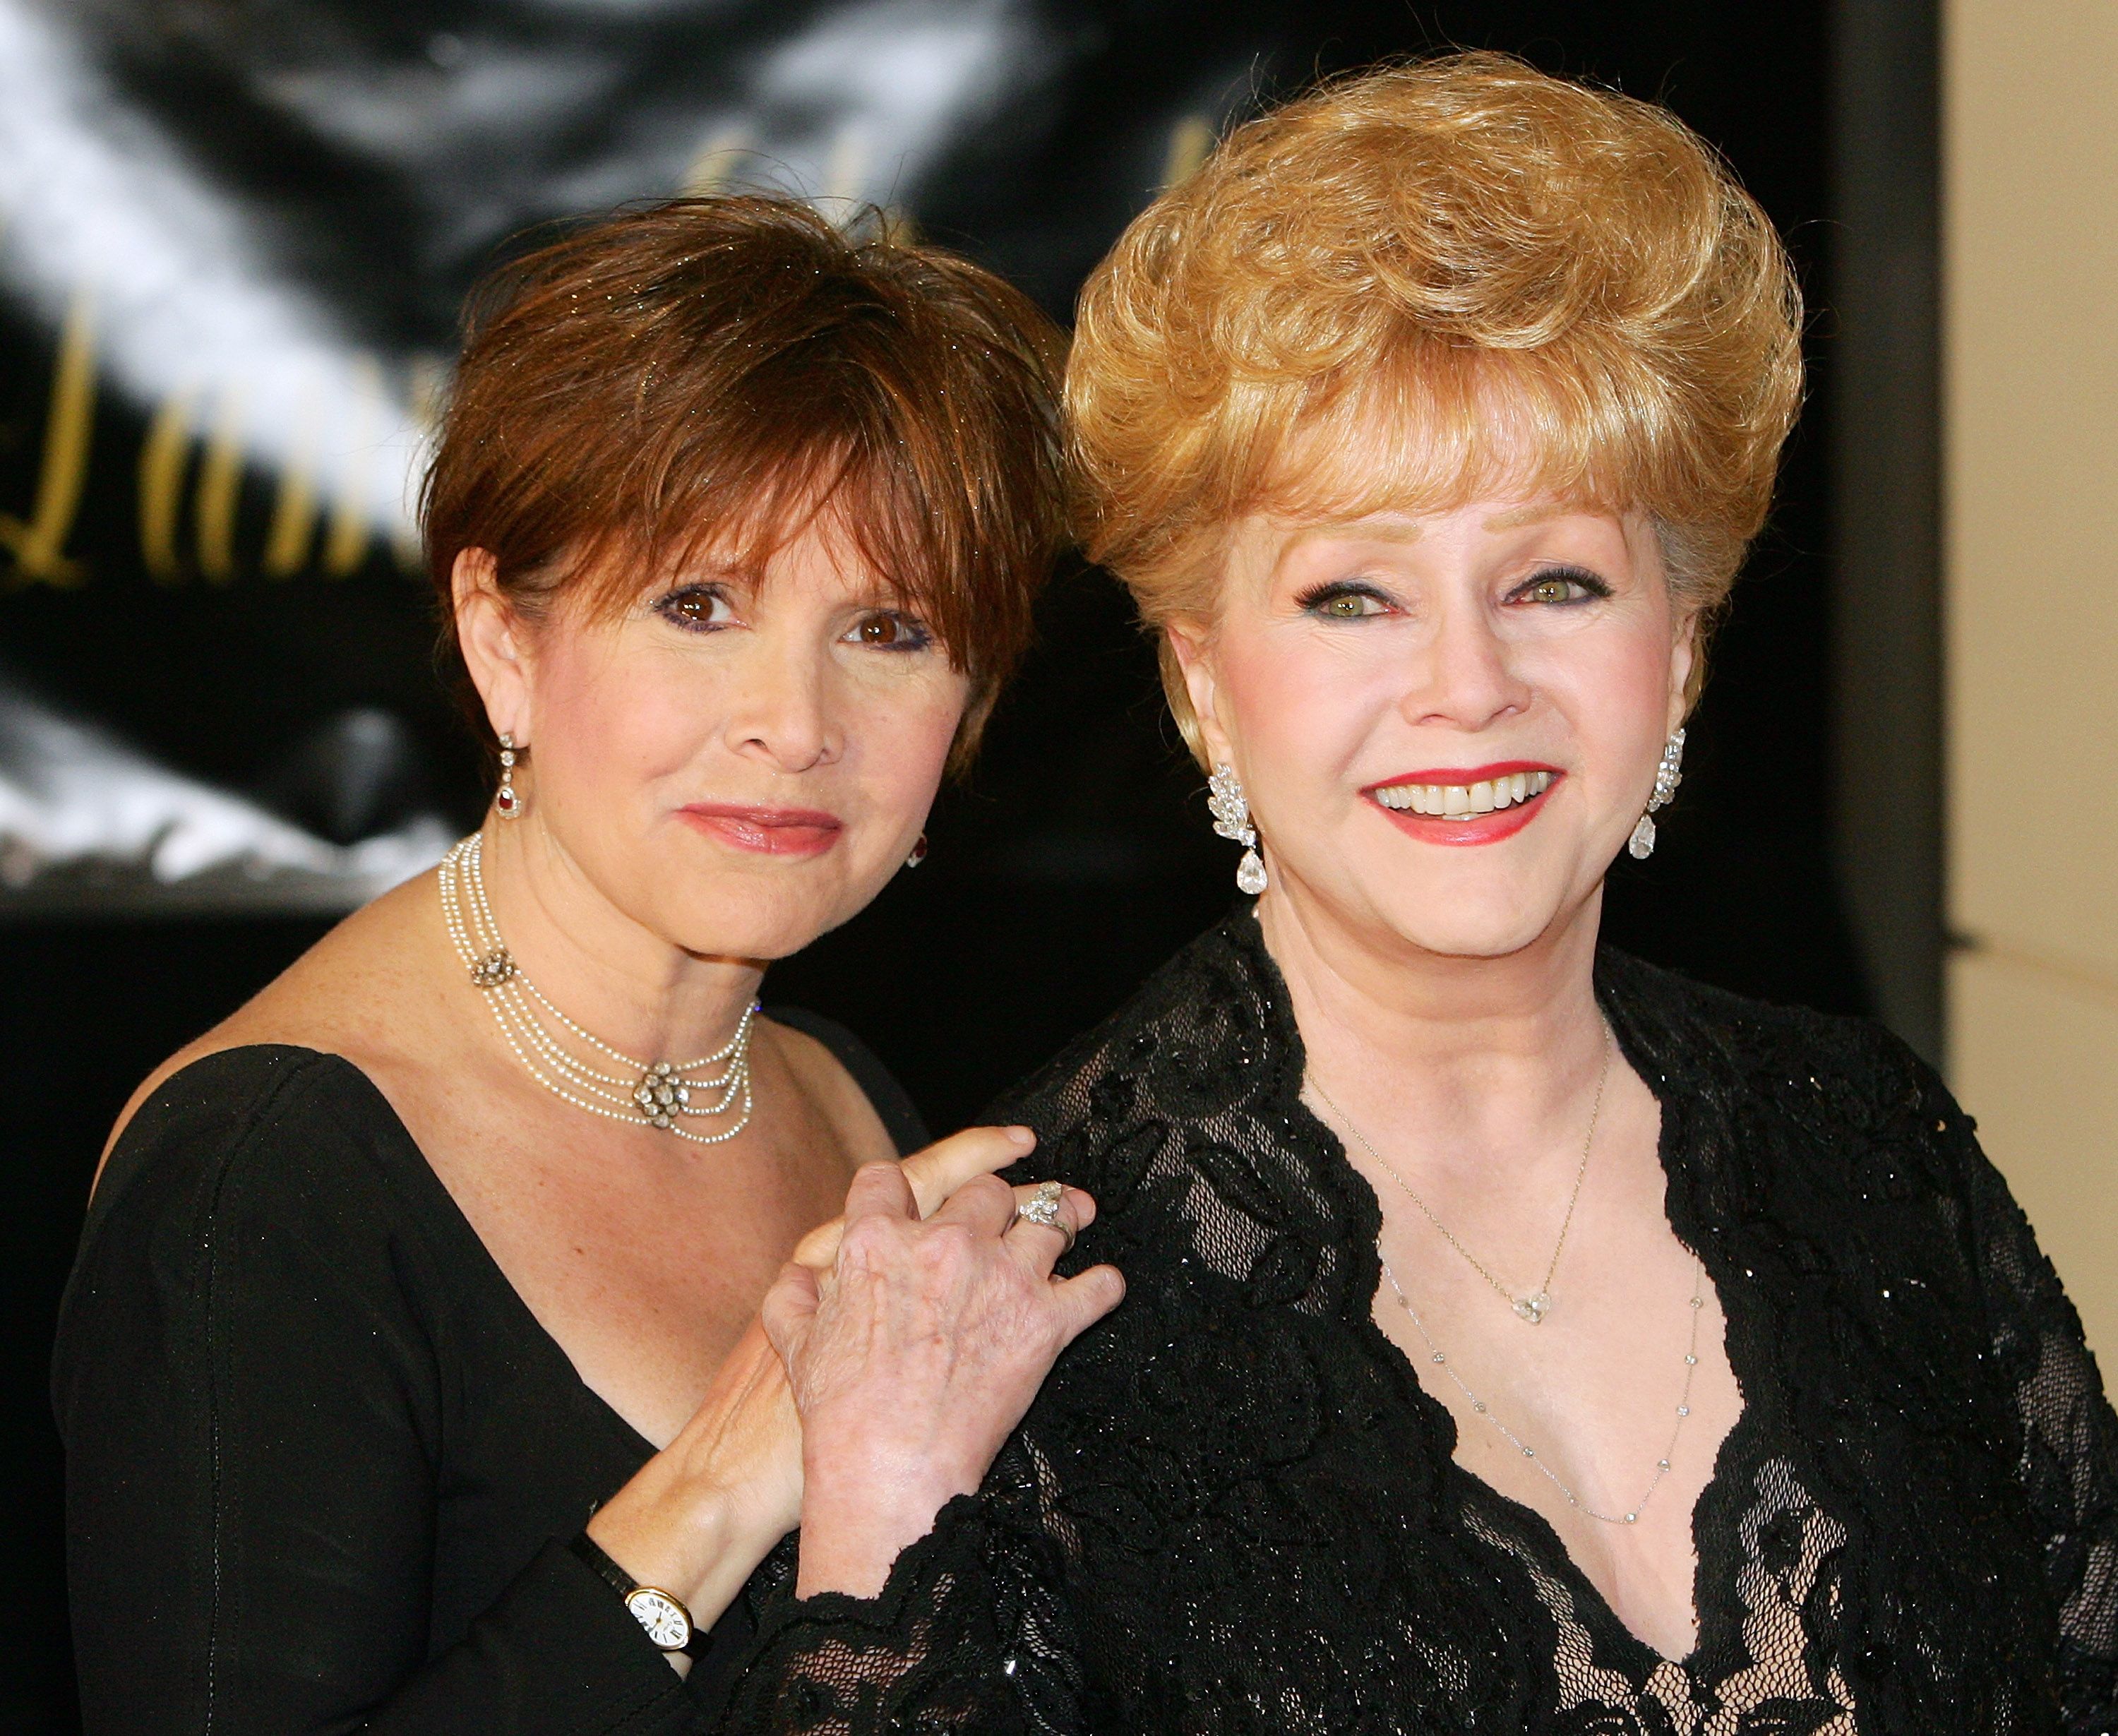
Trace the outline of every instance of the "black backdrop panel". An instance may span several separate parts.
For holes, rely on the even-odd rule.
[[[475,765],[432,670],[429,605],[405,557],[401,485],[466,284],[524,225],[731,175],[884,202],[1022,282],[1062,317],[1083,274],[1198,132],[1318,73],[1444,43],[1498,47],[1667,101],[1722,148],[1780,222],[1822,301],[1826,20],[1820,0],[1768,7],[1730,3],[1060,3],[1060,0],[854,0],[838,6],[659,0],[0,0],[0,925],[12,1300],[5,1400],[28,1445],[7,1626],[20,1660],[0,1674],[0,1724],[68,1729],[67,1654],[58,1576],[58,1465],[42,1391],[53,1313],[102,1130],[156,1058],[235,1006],[363,893],[422,861],[478,812]],[[1235,853],[1209,834],[1199,777],[1178,749],[1122,593],[1099,573],[1073,570],[1046,599],[1038,645],[970,782],[941,799],[929,860],[849,925],[775,970],[767,994],[845,1018],[896,1067],[938,1127],[959,1124],[1228,906]],[[1657,855],[1613,873],[1608,928],[1623,945],[1736,988],[1839,1010],[1864,1006],[1829,872],[1824,440],[1814,410],[1795,445],[1775,522],[1741,586]]]

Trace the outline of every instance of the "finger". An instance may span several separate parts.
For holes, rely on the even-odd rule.
[[[761,1304],[760,1318],[768,1340],[785,1363],[804,1336],[819,1308],[821,1292],[816,1275],[806,1266],[792,1261],[784,1266]]]
[[[1125,1280],[1117,1267],[1108,1264],[1094,1266],[1071,1279],[1056,1280],[1049,1285],[1066,1343],[1070,1343],[1082,1331],[1115,1308],[1125,1297]]]
[[[1005,1168],[1026,1156],[1037,1144],[1034,1132],[1020,1126],[969,1128],[904,1159],[898,1167],[912,1189],[920,1217],[930,1216],[964,1182]],[[844,1227],[843,1215],[813,1228],[798,1243],[790,1257],[816,1271],[828,1271],[834,1264]]]
[[[913,1220],[918,1216],[916,1200],[899,1162],[878,1160],[864,1164],[857,1171],[849,1189],[843,1222],[848,1225],[862,1218],[877,1216]]]
[[[929,1221],[963,1223],[983,1235],[999,1236],[1006,1233],[1015,1215],[1015,1191],[994,1176],[979,1175],[969,1179],[951,1195]]]
[[[788,1257],[793,1261],[819,1273],[830,1270],[834,1265],[845,1224],[842,1215],[820,1224],[803,1235]]]
[[[1069,1220],[1077,1234],[1094,1221],[1097,1214],[1095,1201],[1090,1194],[1070,1184],[1062,1184],[1061,1197],[1061,1209],[1074,1215]],[[1043,1183],[1018,1184],[1012,1189],[1018,1209],[1038,1196]]]
[[[904,1160],[900,1167],[912,1188],[922,1217],[930,1215],[963,1185],[979,1175],[989,1174],[1020,1160],[1035,1147],[1035,1135],[1023,1127],[975,1127],[933,1144]]]
[[[1035,1188],[1016,1188],[1017,1212],[1004,1238],[1005,1243],[1025,1267],[1039,1276],[1049,1276],[1057,1261],[1071,1250],[1080,1232],[1094,1218],[1094,1200],[1081,1190],[1062,1187],[1057,1198],[1056,1220],[1049,1224],[1023,1215],[1020,1209],[1026,1197],[1036,1196]]]

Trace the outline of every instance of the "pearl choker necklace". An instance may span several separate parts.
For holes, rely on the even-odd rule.
[[[534,1080],[560,1098],[591,1114],[672,1133],[705,1146],[731,1141],[748,1125],[753,1110],[749,1048],[758,1002],[746,1009],[730,1041],[710,1054],[686,1062],[641,1061],[617,1051],[566,1017],[523,974],[503,942],[483,884],[481,836],[474,833],[454,845],[439,865],[438,882],[445,924],[473,983],[483,993],[510,1048]],[[622,1075],[603,1072],[571,1052],[547,1022],[548,1017],[576,1039],[627,1070]],[[706,1134],[681,1124],[685,1118],[710,1120],[731,1115],[736,1118],[720,1131]]]

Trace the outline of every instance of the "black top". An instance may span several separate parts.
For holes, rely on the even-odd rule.
[[[127,1126],[97,1188],[60,1321],[53,1398],[67,1450],[69,1573],[86,1736],[302,1736],[363,1729],[381,1736],[659,1735],[710,1723],[733,1659],[748,1648],[752,1620],[740,1603],[716,1627],[688,1683],[682,1683],[607,1584],[565,1546],[597,1504],[633,1477],[654,1449],[587,1386],[513,1289],[381,1093],[347,1060],[302,1048],[256,1045],[213,1054],[171,1077]],[[867,1092],[901,1151],[926,1142],[915,1110],[872,1055],[830,1021],[777,1010],[771,1016],[822,1039]]]
[[[1039,1130],[1035,1167],[1091,1189],[1101,1210],[1064,1268],[1112,1260],[1128,1280],[1124,1303],[1066,1353],[978,1496],[952,1502],[876,1599],[763,1602],[758,1660],[741,1683],[729,1727],[859,1735],[897,1730],[1355,1736],[1459,1731],[1622,1736],[2100,1732],[2118,1729],[2118,1437],[2074,1311],[1966,1118],[1930,1070],[1875,1026],[1746,1002],[1605,952],[1598,991],[1626,1058],[1659,1099],[1669,1219],[1718,1286],[1745,1407],[1695,1511],[1697,1645],[1669,1663],[1627,1632],[1539,1516],[1454,1464],[1454,1423],[1376,1325],[1378,1201],[1299,1096],[1304,1056],[1283,986],[1246,913],[1203,938],[996,1113]]]

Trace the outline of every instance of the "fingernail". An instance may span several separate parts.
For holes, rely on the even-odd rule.
[[[1030,1128],[1022,1126],[1011,1126],[1005,1130],[1010,1141],[1016,1146],[1026,1148],[1034,1146],[1037,1137]]]

